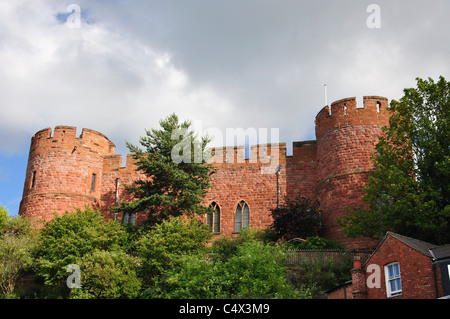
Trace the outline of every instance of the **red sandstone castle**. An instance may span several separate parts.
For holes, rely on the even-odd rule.
[[[251,146],[250,158],[245,159],[245,147],[233,147],[231,156],[224,147],[220,160],[214,157],[210,159],[214,167],[211,180],[213,186],[204,201],[204,205],[213,205],[216,213],[204,217],[214,232],[224,234],[238,233],[243,227],[265,228],[271,224],[270,210],[276,207],[285,196],[291,197],[301,195],[320,202],[325,217],[326,237],[341,241],[349,248],[364,248],[373,247],[373,242],[364,238],[352,239],[346,238],[336,223],[335,218],[342,215],[346,206],[354,208],[361,206],[362,188],[367,184],[369,171],[373,168],[371,157],[383,127],[389,124],[388,99],[378,96],[365,96],[363,106],[356,106],[356,98],[347,98],[332,103],[331,109],[326,105],[315,118],[316,141],[293,142],[293,155],[286,156],[286,143]],[[131,199],[121,183],[130,184],[134,180],[146,177],[135,169],[132,158],[128,154],[125,168],[121,166],[123,156],[115,154],[115,145],[104,134],[84,128],[80,137],[76,137],[76,127],[56,126],[52,134],[51,128],[42,129],[32,137],[23,195],[19,211],[20,215],[50,220],[55,211],[59,214],[89,205],[99,208],[104,216],[113,219],[119,217],[125,222],[133,222],[145,219],[145,215],[117,216],[109,210],[119,202]],[[266,157],[277,158],[275,168]],[[222,160],[231,157],[234,161]]]

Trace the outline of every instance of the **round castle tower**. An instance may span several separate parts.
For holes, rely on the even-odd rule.
[[[364,105],[357,108],[356,98],[347,98],[332,103],[331,109],[326,105],[318,114],[315,121],[316,127],[317,151],[317,197],[324,213],[325,221],[325,237],[336,239],[345,244],[347,248],[373,248],[374,242],[367,238],[348,239],[334,220],[345,213],[345,207],[355,208],[362,207],[361,197],[363,196],[363,187],[367,185],[369,173],[373,166],[371,158],[375,150],[375,146],[382,133],[382,127],[389,124],[388,100],[384,97],[374,96],[364,96],[363,101]]]
[[[103,158],[108,155],[113,155],[115,151],[115,146],[104,134],[88,129],[83,129],[80,137],[76,137],[76,127],[66,126],[56,126],[52,137],[51,128],[43,129],[32,136],[22,200],[19,209],[19,215],[40,219],[49,220],[53,217],[53,213],[63,214],[69,207],[78,207],[82,208],[87,204],[98,208],[101,194],[101,184],[103,165]]]

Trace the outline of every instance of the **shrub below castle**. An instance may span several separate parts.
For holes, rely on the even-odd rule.
[[[119,222],[107,221],[97,212],[91,209],[86,209],[62,215],[45,224],[38,235],[33,236],[21,233],[20,238],[28,238],[33,244],[27,243],[28,250],[20,250],[23,254],[20,259],[13,259],[18,250],[10,249],[5,238],[16,240],[20,234],[2,231],[2,245],[0,245],[0,267],[4,266],[7,260],[15,261],[19,272],[9,282],[8,290],[0,291],[0,297],[17,298],[232,298],[311,298],[310,290],[293,286],[287,279],[287,269],[284,263],[285,257],[283,248],[264,244],[256,231],[246,230],[236,239],[225,237],[216,241],[211,247],[204,244],[210,240],[212,235],[204,224],[195,219],[172,218],[149,229],[123,227]],[[67,285],[69,274],[66,267],[72,263],[80,267],[80,288],[69,289]],[[38,283],[32,290],[21,289],[17,284],[18,278],[28,272],[34,274]],[[2,277],[2,285],[7,280]]]

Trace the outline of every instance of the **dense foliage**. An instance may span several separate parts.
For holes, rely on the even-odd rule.
[[[32,267],[35,261],[33,257],[36,249],[36,234],[33,230],[32,226],[28,219],[17,216],[13,217],[9,216],[7,211],[4,207],[0,206],[0,295],[8,296],[12,295],[18,283],[19,279],[27,273]]]
[[[300,238],[305,239],[309,237],[321,235],[323,226],[323,224],[318,202],[314,202],[303,196],[299,196],[293,199],[287,197],[281,206],[271,210],[271,214],[273,218],[272,228],[279,238],[283,237],[284,239],[288,240],[296,238]]]
[[[87,299],[96,298],[108,299],[127,298],[135,298],[139,297],[142,281],[137,274],[137,264],[136,259],[122,251],[114,251],[96,250],[82,257],[79,265],[83,274],[80,288],[72,288],[70,294],[71,298]]]
[[[366,194],[363,199],[370,206],[364,209],[350,210],[349,214],[338,220],[348,236],[364,235],[379,238],[389,230],[437,244],[444,244],[450,242],[450,101],[450,84],[442,76],[437,83],[431,79],[425,80],[417,78],[417,88],[405,89],[403,97],[398,101],[392,100],[390,108],[391,115],[388,127],[384,129],[385,135],[380,138],[373,159],[375,168],[370,175],[369,185],[365,189]]]
[[[126,230],[119,223],[112,221],[107,221],[96,211],[91,208],[87,208],[83,210],[78,209],[72,213],[67,212],[61,216],[55,216],[50,222],[46,222],[44,228],[40,231],[39,242],[39,248],[37,254],[38,274],[45,279],[45,284],[51,286],[60,286],[65,284],[68,275],[66,267],[71,264],[79,264],[84,256],[100,250],[109,251],[119,251],[125,248],[128,243]]]
[[[211,211],[201,203],[210,185],[210,166],[206,164],[203,156],[209,139],[205,137],[199,139],[190,128],[191,124],[188,120],[180,124],[177,115],[173,114],[160,122],[161,129],[146,130],[146,136],[140,138],[140,143],[145,149],[143,150],[139,147],[127,142],[128,147],[133,157],[136,161],[137,169],[147,177],[139,180],[130,185],[124,185],[127,191],[133,196],[134,200],[130,202],[122,202],[114,211],[131,213],[144,211],[147,215],[147,223],[152,225],[161,222],[171,216],[203,214]]]
[[[205,224],[194,218],[184,217],[172,217],[152,227],[126,227],[118,222],[105,220],[98,211],[87,208],[63,214],[46,223],[37,235],[4,233],[0,239],[0,296],[10,298],[73,298],[80,299],[153,298],[312,298],[313,289],[301,284],[294,285],[289,279],[286,258],[287,251],[284,247],[262,240],[267,237],[260,231],[245,229],[238,238],[222,237],[209,244],[212,234]],[[33,275],[36,280],[32,291],[23,291],[17,281],[26,273]],[[79,267],[79,286],[69,286],[69,280],[75,273],[69,271],[69,264]]]
[[[136,254],[140,257],[142,265],[140,270],[143,278],[147,284],[151,285],[155,284],[168,269],[176,268],[180,262],[181,255],[195,255],[200,254],[208,248],[205,245],[212,235],[205,224],[196,219],[191,218],[187,220],[179,217],[173,217],[155,226],[152,230],[146,233],[136,241]]]

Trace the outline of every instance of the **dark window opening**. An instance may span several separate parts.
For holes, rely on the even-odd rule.
[[[96,173],[92,174],[91,185],[91,192],[95,191],[96,178],[96,174],[94,174]]]
[[[34,188],[35,187],[36,179],[36,172],[35,170],[32,174],[31,188]]]

